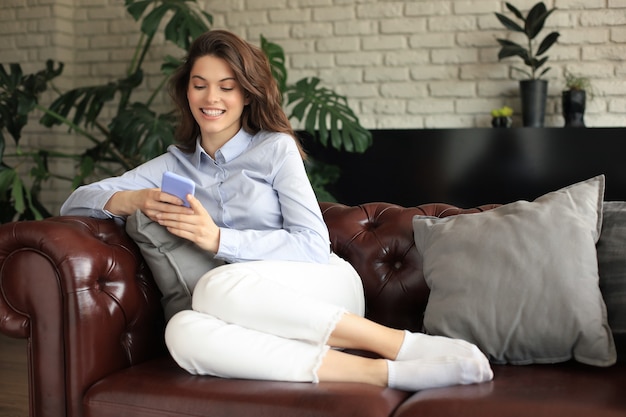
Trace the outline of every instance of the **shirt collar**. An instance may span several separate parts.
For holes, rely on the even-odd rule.
[[[235,136],[229,140],[220,148],[215,152],[215,160],[219,163],[226,163],[231,161],[243,153],[249,145],[252,139],[252,134],[247,133],[242,127]],[[204,150],[201,146],[201,138],[199,137],[196,142],[196,151],[193,158],[194,164],[198,167],[201,160],[201,155],[203,154],[212,159]]]

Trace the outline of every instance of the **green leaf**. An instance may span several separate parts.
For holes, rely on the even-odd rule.
[[[532,7],[527,16],[525,22],[525,26],[524,31],[529,38],[529,39],[533,39],[537,34],[543,27],[545,21],[545,17],[543,17],[547,12],[547,8],[543,2],[539,2]]]
[[[151,0],[144,0],[140,1],[130,0],[126,0],[125,3],[128,13],[132,16],[135,21],[138,21],[149,5],[154,2]]]
[[[17,213],[23,213],[25,209],[24,192],[24,188],[21,179],[17,174],[13,178],[11,192],[11,197],[13,201],[14,207]]]
[[[166,13],[169,11],[169,7],[167,4],[163,4],[157,7],[156,7],[145,16],[142,22],[141,27],[141,31],[150,37],[154,36],[154,35],[158,29],[161,22]]]
[[[287,71],[285,64],[285,56],[283,48],[276,44],[269,41],[261,35],[260,40],[261,44],[261,48],[266,56],[267,56],[270,63],[272,74],[278,85],[279,89],[283,94],[286,91]]]
[[[335,197],[326,189],[326,186],[335,183],[340,176],[340,170],[337,166],[325,163],[310,157],[308,157],[305,163],[307,174],[318,201],[336,201]]]
[[[10,72],[8,74],[6,71],[3,64],[0,64],[0,86],[8,92],[14,91],[19,85],[22,78],[22,70],[20,65],[16,63],[13,63],[9,65]]]
[[[183,62],[181,59],[173,57],[174,56],[168,55],[164,58],[164,61],[161,66],[161,71],[164,75],[169,76],[175,72]]]
[[[135,159],[137,164],[164,153],[167,147],[174,142],[174,128],[175,120],[173,114],[165,114],[157,115],[142,103],[133,103],[129,108],[119,113],[112,121],[109,126],[113,142],[122,153],[129,158]]]
[[[552,32],[544,38],[539,47],[536,54],[538,56],[543,54],[556,42],[560,35],[558,32]]]
[[[339,127],[339,119],[335,118],[331,118],[331,122],[330,137],[332,146],[336,149],[341,149],[341,140],[342,138],[340,134]]]
[[[193,40],[209,29],[209,27],[201,18],[201,17],[194,13],[183,3],[181,3],[168,23],[165,28],[165,38],[183,49],[187,50],[190,46]]]
[[[542,1],[533,7],[530,11],[526,19],[525,26],[525,31],[529,39],[533,39],[540,33],[544,26],[546,20],[555,9],[554,8],[548,11]]]
[[[503,44],[503,46],[500,50],[498,54],[498,59],[500,60],[509,57],[514,56],[518,56],[525,60],[529,59],[528,51],[524,48],[512,42],[508,44]]]
[[[141,27],[142,32],[148,36],[153,37],[166,16],[170,16],[165,26],[164,31],[165,39],[185,50],[189,48],[193,40],[209,29],[213,19],[211,15],[203,11],[198,11],[192,8],[189,3],[196,3],[195,1],[189,0],[171,0],[163,2],[152,9],[144,18]],[[154,0],[150,3],[157,4]],[[135,14],[139,10],[133,10]]]
[[[49,153],[45,150],[41,150],[37,153],[33,157],[35,164],[30,171],[31,177],[39,181],[47,179],[49,176],[49,172],[48,159]]]
[[[547,73],[551,68],[552,67],[548,67],[546,68],[540,73],[539,77],[540,77]]]
[[[309,132],[314,132],[316,128],[317,122],[317,117],[319,113],[320,109],[319,107],[315,106],[311,106],[310,110],[306,116],[305,123],[305,130]]]
[[[305,120],[305,130],[314,135],[316,124],[319,129],[319,137],[322,144],[327,147],[327,137],[329,137],[331,145],[338,150],[344,149],[351,152],[356,151],[361,152],[371,145],[371,133],[360,125],[357,117],[347,104],[347,99],[326,88],[319,86],[320,80],[316,78],[306,78],[299,81],[294,85],[287,87],[287,104],[295,104],[289,117],[295,117],[300,121]],[[330,130],[326,127],[330,124]]]
[[[56,69],[53,61],[47,60],[45,69],[32,74],[24,75],[20,64],[10,64],[8,73],[3,65],[0,65],[0,138],[4,143],[4,134],[1,133],[3,129],[7,131],[17,144],[21,137],[21,131],[28,121],[28,115],[37,105],[40,94],[47,89],[48,82],[57,76],[60,75],[63,69],[63,64],[60,62]]]
[[[292,112],[290,117],[294,117],[300,121],[304,118],[305,113],[306,109],[310,104],[308,101],[302,100],[292,109]]]
[[[508,29],[516,32],[520,32],[524,33],[525,32],[523,28],[518,24],[509,18],[499,13],[495,13],[496,16],[501,23]]]
[[[521,12],[514,6],[510,3],[506,2],[505,4],[508,10],[509,10],[518,18],[523,21],[525,20],[525,19]]]
[[[14,178],[17,174],[15,170],[11,168],[3,167],[0,171],[0,201],[6,201],[8,194],[9,189],[13,182]]]
[[[543,57],[545,58],[538,59],[534,59],[532,63],[533,64],[532,67],[536,70],[545,64],[548,59],[548,57]]]
[[[326,123],[328,112],[327,108],[321,107],[318,116],[318,132],[319,138],[321,142],[324,146],[327,146],[329,133],[327,127]]]
[[[91,155],[85,153],[80,160],[79,171],[77,175],[75,175],[72,181],[72,188],[74,189],[83,184],[85,179],[89,176],[93,174],[95,166],[95,162]]]
[[[71,120],[75,125],[83,124],[88,127],[94,125],[106,103],[112,101],[118,92],[128,92],[140,85],[143,79],[143,73],[140,69],[128,77],[114,82],[110,82],[104,85],[87,87],[83,87],[71,90],[55,99],[49,107],[50,110],[63,118],[69,118],[73,109],[75,111]],[[55,125],[67,124],[64,120],[47,113],[41,118],[40,122],[44,125],[49,127]]]

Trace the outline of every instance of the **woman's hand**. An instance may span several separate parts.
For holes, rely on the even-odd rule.
[[[192,209],[183,206],[183,202],[178,198],[170,194],[162,192],[159,188],[137,190],[116,192],[109,200],[104,208],[115,215],[122,216],[132,215],[138,209],[153,221],[157,222],[157,215],[164,212],[173,213],[193,213]]]
[[[193,195],[188,195],[187,199],[190,204],[191,208],[179,206],[173,206],[185,209],[185,211],[175,210],[170,210],[162,211],[156,215],[156,221],[163,226],[167,228],[170,233],[193,242],[202,249],[215,253],[217,252],[219,247],[220,229],[214,222],[212,218],[199,201]],[[180,200],[175,197],[173,198],[179,201]]]

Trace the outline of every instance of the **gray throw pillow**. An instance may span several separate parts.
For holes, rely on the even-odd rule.
[[[613,333],[620,361],[626,360],[626,202],[615,202],[604,202],[602,232],[597,247],[600,281],[600,287],[607,307],[608,321]]]
[[[604,176],[598,176],[537,198],[534,202],[518,201],[482,213],[459,215],[441,219],[417,216],[413,220],[415,243],[423,258],[424,276],[431,291],[424,318],[425,332],[464,339],[477,345],[496,364],[560,363],[573,358],[580,362],[597,366],[608,366],[616,362],[615,344],[607,321],[606,307],[600,292],[596,248],[602,226],[602,204],[604,192]]]
[[[217,266],[224,265],[223,261],[214,259],[214,255],[201,249],[194,243],[171,234],[167,229],[150,219],[139,210],[133,215],[128,217],[126,224],[126,231],[137,244],[147,264],[162,295],[161,301],[167,322],[176,313],[182,310],[191,309],[191,295],[199,279],[207,272]]]

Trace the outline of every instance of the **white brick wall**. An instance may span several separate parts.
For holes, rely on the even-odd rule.
[[[507,104],[516,110],[515,124],[520,126],[517,73],[510,68],[521,64],[517,58],[498,62],[496,37],[509,36],[494,16],[494,12],[509,13],[501,0],[198,0],[200,7],[214,16],[214,28],[230,29],[258,45],[260,34],[285,48],[291,83],[308,76],[320,76],[324,85],[346,95],[366,128],[489,127],[491,109]],[[54,85],[62,89],[102,82],[122,76],[138,38],[138,25],[125,13],[124,0],[3,0],[0,4],[0,63],[21,62],[26,72],[40,69],[49,57],[66,63],[64,74]],[[557,7],[542,35],[557,29],[561,34],[559,41],[550,51],[549,96],[546,126],[561,126],[560,95],[566,70],[591,77],[595,92],[585,117],[588,126],[626,126],[626,0],[545,0],[547,7]],[[147,87],[154,88],[160,80],[159,67],[162,57],[167,54],[183,55],[177,48],[159,46],[148,59]],[[39,143],[48,136],[39,126],[30,127],[24,142]],[[61,130],[54,135],[62,147],[71,147],[75,141]],[[521,10],[527,11],[537,0],[510,0]],[[55,197],[61,202],[68,193],[65,189]],[[163,106],[167,105],[166,95],[162,93]],[[147,98],[149,90],[140,95]]]
[[[516,109],[515,123],[520,124],[517,73],[510,68],[522,64],[514,58],[498,62],[496,37],[509,36],[494,16],[496,11],[510,14],[501,0],[456,1],[312,0],[264,1],[250,0],[234,2],[232,8],[218,0],[205,0],[202,6],[216,17],[217,27],[230,29],[246,36],[249,41],[258,43],[258,35],[262,34],[286,48],[291,82],[306,76],[318,76],[330,87],[348,96],[363,124],[369,128],[412,127],[466,127],[489,127],[491,109],[506,104]],[[546,76],[550,81],[547,126],[561,126],[560,97],[566,70],[591,77],[596,92],[585,117],[589,126],[626,126],[626,116],[618,103],[624,102],[626,79],[623,61],[626,56],[626,0],[546,0],[546,6],[558,8],[550,18],[542,36],[549,30],[560,30],[561,39],[549,52],[552,69]],[[535,4],[536,0],[511,1],[524,12]],[[252,11],[253,17],[243,19]]]

